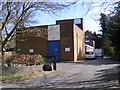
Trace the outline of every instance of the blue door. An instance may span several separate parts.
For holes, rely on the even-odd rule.
[[[60,41],[48,41],[48,56],[56,56],[56,61],[60,61]]]

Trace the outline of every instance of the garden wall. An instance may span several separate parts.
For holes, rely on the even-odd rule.
[[[22,73],[38,73],[42,71],[42,69],[43,65],[34,65],[36,66],[31,66],[17,67],[3,67],[2,70],[2,74],[9,74]],[[1,74],[1,73],[0,72],[0,74]]]

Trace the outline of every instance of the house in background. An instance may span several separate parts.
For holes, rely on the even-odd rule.
[[[91,33],[88,29],[85,33],[85,51],[94,51],[95,49],[95,44],[94,37],[92,33],[92,31]]]
[[[57,20],[55,25],[38,26],[34,27],[25,28],[20,30],[17,30],[16,48],[16,52],[22,54],[40,54],[44,56],[56,56],[56,60],[59,61],[63,60],[62,61],[66,60],[75,61],[81,60],[84,56],[85,50],[85,39],[84,26],[84,22],[82,18],[76,18],[78,19],[61,20]]]
[[[94,36],[91,31],[87,30],[85,33],[85,39],[88,40],[93,40],[94,38]]]

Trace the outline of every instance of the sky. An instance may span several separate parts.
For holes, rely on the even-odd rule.
[[[118,1],[120,0],[82,0],[87,2],[84,2],[84,5],[83,2],[81,0],[79,1],[74,5],[69,8],[69,9],[67,8],[63,10],[62,11],[57,13],[58,15],[56,16],[51,14],[47,14],[42,12],[36,13],[38,14],[34,17],[33,18],[33,19],[38,21],[38,23],[31,26],[47,25],[55,24],[56,22],[56,20],[72,19],[77,18],[82,18],[84,19],[85,27],[85,31],[88,30],[93,32],[96,31],[94,32],[99,33],[99,30],[101,30],[99,19],[100,19],[100,13],[102,13],[109,14],[113,7],[113,3],[117,2]],[[92,2],[91,1],[95,2],[91,4],[90,5],[89,7],[88,3]],[[106,3],[103,2],[106,1]],[[89,12],[86,11],[90,10],[89,11]]]

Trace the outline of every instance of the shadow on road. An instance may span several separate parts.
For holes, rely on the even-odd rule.
[[[120,61],[116,61],[109,58],[99,58],[95,60],[84,60],[81,62],[76,62],[76,64],[80,64],[91,65],[107,65],[116,64],[120,64]]]
[[[73,81],[69,81],[70,78],[70,76],[66,77],[66,79],[62,80],[55,81],[51,82],[54,77],[48,79],[47,83],[46,83],[43,85],[38,86],[38,85],[35,86],[33,85],[34,88],[30,87],[32,88],[28,87],[30,88],[5,88],[1,90],[60,90],[58,89],[63,90],[67,90],[65,89],[70,90],[120,90],[120,85],[119,87],[120,83],[119,85],[118,80],[120,80],[120,74],[118,70],[120,70],[120,66],[117,66],[111,69],[98,70],[95,76],[97,77],[89,80],[74,81],[73,79]],[[77,76],[74,75],[72,76],[71,77],[73,78]],[[59,77],[62,77],[62,75],[59,76],[58,74]],[[57,76],[57,75],[55,76],[56,78]],[[76,88],[73,88],[74,87]]]
[[[101,79],[101,81],[108,82],[116,81],[116,79],[119,83],[120,85],[120,66],[115,66],[117,67],[113,67],[112,69],[107,69],[96,71],[99,73],[95,75],[97,76],[98,74],[98,77],[96,77]]]

